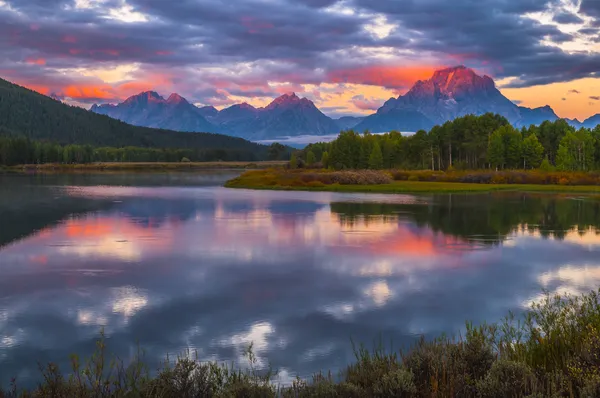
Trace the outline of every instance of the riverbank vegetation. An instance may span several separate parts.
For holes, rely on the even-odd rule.
[[[377,170],[343,170],[337,171],[318,169],[320,170],[272,168],[273,169],[247,171],[240,176],[227,182],[225,186],[232,188],[325,191],[349,192],[398,193],[438,193],[503,191],[600,193],[600,173],[546,172],[532,170],[526,171],[454,171],[446,172],[398,170],[387,171]]]
[[[273,144],[258,151],[235,147],[224,149],[209,147],[202,149],[186,148],[188,149],[166,148],[127,147],[94,147],[90,145],[60,145],[55,143],[40,141],[35,141],[22,137],[0,136],[0,166],[11,166],[29,164],[41,165],[45,164],[82,165],[99,162],[108,163],[174,163],[239,161],[280,160],[289,158],[288,148],[278,144]]]
[[[16,380],[0,397],[70,397],[355,397],[460,398],[549,397],[600,397],[600,291],[581,296],[545,296],[520,317],[510,314],[500,324],[466,325],[466,332],[458,338],[441,337],[432,341],[420,340],[404,351],[395,352],[380,346],[370,350],[355,346],[356,359],[338,374],[327,372],[316,373],[310,380],[295,379],[291,385],[281,386],[274,383],[276,371],[260,368],[250,346],[246,354],[249,365],[245,370],[213,362],[203,363],[185,354],[174,361],[167,360],[155,375],[151,375],[140,350],[129,363],[109,358],[104,338],[98,340],[95,354],[86,361],[72,355],[70,372],[66,375],[53,363],[42,368],[42,382],[31,392],[20,391]]]

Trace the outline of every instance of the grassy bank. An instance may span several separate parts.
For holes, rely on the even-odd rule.
[[[226,187],[235,188],[285,190],[383,193],[453,193],[507,191],[540,192],[565,192],[595,194],[600,193],[600,178],[593,174],[575,173],[508,172],[465,172],[447,173],[439,172],[381,171],[341,171],[337,172],[318,170],[288,170],[282,168],[250,171],[226,183]]]
[[[250,366],[244,370],[215,363],[203,363],[185,356],[165,363],[155,376],[151,376],[140,351],[128,365],[117,359],[109,360],[103,338],[98,341],[96,352],[90,359],[82,361],[74,355],[71,359],[72,367],[68,376],[51,364],[42,369],[42,383],[32,392],[20,391],[16,383],[0,397],[275,397],[355,397],[460,398],[547,397],[600,397],[600,291],[579,297],[547,296],[518,319],[509,314],[501,324],[474,326],[467,324],[466,334],[459,339],[440,338],[433,341],[422,340],[406,351],[394,352],[379,348],[372,350],[355,347],[356,360],[337,375],[318,373],[310,380],[295,380],[291,386],[276,386],[273,381],[276,371],[256,369],[258,362],[249,347],[247,358]]]
[[[107,171],[172,171],[230,169],[262,169],[282,166],[286,162],[278,161],[260,161],[254,162],[221,161],[217,162],[101,162],[81,164],[64,164],[60,163],[38,164],[30,164],[1,168],[0,171],[31,172],[66,172]]]

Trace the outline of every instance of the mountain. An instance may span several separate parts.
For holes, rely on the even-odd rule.
[[[242,103],[231,106],[220,111],[210,120],[215,124],[219,130],[227,134],[233,135],[244,136],[244,132],[248,132],[248,125],[254,122],[258,117],[258,109],[246,103]]]
[[[437,124],[442,124],[447,121],[470,114],[479,115],[490,112],[499,114],[505,117],[513,124],[519,126],[540,123],[544,120],[554,120],[558,118],[550,107],[545,107],[533,109],[519,107],[507,98],[497,89],[493,80],[488,76],[479,76],[473,70],[463,66],[457,66],[436,71],[430,79],[416,82],[410,90],[405,94],[396,98],[389,99],[375,114],[368,117],[356,127],[359,131],[368,130],[375,132],[383,132],[392,130],[405,131],[415,131],[419,129],[428,129]]]
[[[341,130],[345,130],[354,128],[356,126],[366,118],[363,117],[345,116],[334,120],[337,124]]]
[[[597,114],[590,117],[582,122],[582,126],[587,128],[592,129],[599,125],[600,123],[600,114]]]
[[[207,121],[203,115],[207,110],[203,110],[189,103],[186,99],[175,93],[170,95],[167,101],[157,93],[153,91],[147,91],[131,97],[122,103],[117,105],[96,105],[92,106],[91,111],[96,113],[103,114],[133,125],[166,129],[189,132],[215,132],[214,125]]]
[[[209,120],[217,115],[219,111],[213,106],[205,106],[203,107],[199,107],[198,109],[200,114],[208,120]]]
[[[559,118],[550,106],[539,107],[534,109],[519,106],[518,108],[521,116],[519,120],[518,125],[527,127],[531,125],[539,125],[545,121],[555,121]]]
[[[94,146],[102,146],[123,147],[127,146],[165,148],[187,148],[191,149],[236,151],[243,153],[242,160],[248,160],[266,158],[268,147],[237,138],[219,134],[203,133],[193,134],[150,128],[133,126],[109,117],[66,104],[4,80],[0,79],[0,134],[22,135],[31,139],[49,141],[64,145],[69,144],[88,144]],[[151,103],[164,101],[155,93],[150,92],[145,94],[145,98],[137,98],[138,104]],[[170,97],[171,104],[178,106],[185,103],[176,97]]]
[[[393,130],[405,132],[415,132],[422,129],[429,130],[436,124],[422,113],[416,110],[397,108],[386,109],[380,112],[381,108],[376,114],[368,116],[353,129],[360,132],[368,130],[375,133],[382,132],[388,132]]]
[[[577,129],[583,127],[583,123],[581,122],[577,119],[570,119],[566,118],[565,121],[571,126]]]
[[[313,102],[305,98],[300,98],[294,93],[282,95],[269,104],[266,108],[258,108],[256,116],[253,120],[249,120],[246,131],[251,140],[257,140],[288,136],[311,135],[319,135],[334,134],[339,132],[340,128],[332,119],[325,115],[315,106]]]
[[[131,97],[117,105],[93,105],[91,111],[109,116],[134,125],[169,129],[178,131],[195,132],[201,131],[216,132],[257,140],[287,136],[332,134],[339,132],[340,128],[333,120],[325,115],[308,99],[298,97],[295,93],[285,94],[277,98],[264,108],[256,108],[246,103],[234,105],[220,111],[210,106],[198,108],[177,94],[173,94],[166,100],[155,92],[149,91]]]

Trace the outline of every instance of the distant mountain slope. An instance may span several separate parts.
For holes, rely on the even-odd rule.
[[[365,117],[344,116],[334,120],[340,128],[342,130],[352,129],[365,119]]]
[[[376,114],[367,117],[353,129],[359,132],[368,131],[376,133],[383,132],[388,132],[394,130],[404,132],[415,132],[422,129],[427,130],[431,129],[436,124],[420,112],[416,110],[391,108],[391,109],[379,109]]]
[[[118,147],[129,146],[169,148],[219,149],[246,151],[251,152],[258,158],[266,156],[267,147],[238,138],[215,134],[203,133],[193,134],[133,126],[109,117],[91,112],[78,107],[73,107],[4,80],[0,79],[0,134],[18,134],[34,139],[51,141],[61,144],[88,144],[96,146],[111,146]]]
[[[267,107],[258,109],[257,117],[248,122],[247,130],[250,134],[249,137],[254,140],[274,138],[284,136],[315,135],[320,135],[333,134],[339,132],[340,128],[332,119],[325,115],[315,106],[313,102],[305,98],[300,98],[294,93],[282,95],[269,104]]]
[[[545,121],[555,121],[559,118],[550,106],[543,106],[545,107],[532,108],[534,109],[523,107],[518,107],[521,117],[517,123],[519,126],[523,126],[527,127],[531,125],[539,125]]]
[[[600,123],[600,114],[597,114],[590,117],[582,122],[582,126],[588,128],[592,129],[599,125]]]
[[[152,91],[147,91],[131,97],[122,103],[115,105],[96,105],[92,106],[91,111],[97,113],[106,115],[133,125],[189,132],[216,132],[215,126],[206,120],[203,115],[207,110],[203,110],[191,104],[182,97],[174,93],[166,100],[157,93]]]

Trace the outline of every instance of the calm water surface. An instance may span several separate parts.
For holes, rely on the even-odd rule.
[[[233,360],[244,365],[243,350],[252,342],[260,363],[279,369],[282,380],[296,375],[305,376],[321,369],[339,369],[352,360],[351,339],[369,344],[380,339],[397,347],[408,344],[421,334],[431,338],[441,333],[460,333],[466,319],[476,322],[500,320],[509,310],[519,311],[540,295],[541,290],[583,292],[600,286],[600,201],[571,195],[561,197],[514,194],[421,196],[227,190],[219,185],[236,173],[209,172],[200,174],[138,174],[47,176],[0,176],[0,383],[6,384],[13,375],[26,384],[37,380],[37,361],[56,361],[66,368],[69,353],[89,354],[102,327],[107,332],[109,349],[125,359],[133,357],[138,340],[152,369],[167,355],[196,350],[200,359]]]

